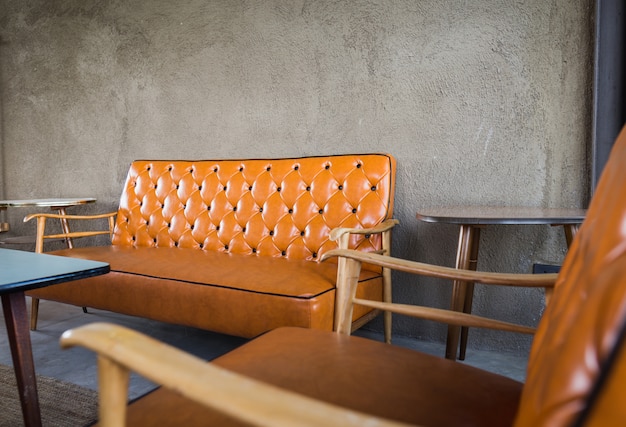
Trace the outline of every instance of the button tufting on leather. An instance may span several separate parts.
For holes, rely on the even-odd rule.
[[[385,156],[364,154],[355,156],[308,157],[289,159],[178,161],[135,161],[131,166],[120,205],[114,240],[118,244],[174,246],[177,241],[180,247],[213,250],[228,244],[230,252],[280,257],[283,251],[292,259],[318,259],[326,251],[336,247],[336,243],[329,240],[329,230],[338,227],[356,228],[373,226],[389,216],[394,196],[389,193],[393,161]],[[381,239],[377,234],[368,239],[356,238],[350,239],[350,247],[368,250],[379,249]],[[363,211],[369,214],[362,216],[357,214]]]

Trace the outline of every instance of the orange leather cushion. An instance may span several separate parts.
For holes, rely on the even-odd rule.
[[[511,379],[483,371],[464,364],[367,339],[308,329],[290,328],[279,328],[256,339],[217,359],[213,363],[253,378],[345,407],[387,418],[430,426],[510,426],[516,411],[522,384]],[[185,399],[166,389],[159,389],[129,405],[128,411],[128,426],[240,426],[241,424]]]
[[[530,354],[527,379],[516,426],[558,425],[570,425],[587,404],[588,398],[613,347],[626,315],[626,194],[626,128],[623,129],[614,146],[595,193],[586,218],[573,243],[564,262],[553,296],[546,309],[537,331]]]

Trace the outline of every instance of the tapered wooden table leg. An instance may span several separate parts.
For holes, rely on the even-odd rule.
[[[480,234],[480,227],[469,225],[460,225],[459,243],[457,251],[456,264],[456,269],[476,269],[476,257],[478,250],[478,245]],[[462,281],[454,281],[453,285],[451,309],[455,311],[465,311],[468,292],[473,291],[473,283],[469,284]],[[459,337],[461,333],[461,327],[453,325],[448,325],[448,331],[446,349],[446,358],[456,361],[459,344]],[[471,298],[470,300],[470,310],[471,308]]]
[[[570,247],[573,240],[580,227],[580,224],[565,224],[563,225],[566,239],[566,243],[568,248]]]
[[[26,307],[24,292],[15,292],[8,294],[2,295],[2,304],[15,373],[24,420],[26,426],[41,426],[41,418],[38,400],[35,372],[30,338],[28,314]]]
[[[480,228],[475,226],[473,227],[473,234],[470,238],[470,257],[468,261],[468,269],[471,270],[476,271],[477,267],[478,252],[480,237]],[[474,283],[468,281],[463,310],[466,313],[471,313],[472,309],[474,289]],[[462,327],[461,332],[459,360],[465,360],[465,359],[469,327]]]

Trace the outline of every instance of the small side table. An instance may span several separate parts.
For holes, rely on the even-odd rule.
[[[417,214],[417,219],[426,222],[456,224],[460,225],[460,232],[456,260],[456,269],[476,270],[477,265],[480,234],[480,229],[488,225],[544,225],[563,226],[568,248],[586,215],[586,209],[535,208],[531,207],[492,207],[470,206],[443,206],[422,209]],[[458,281],[454,281],[451,306],[452,310],[470,313],[472,308],[474,283]],[[464,360],[467,341],[468,328],[449,325],[448,332],[445,357],[456,361],[459,344],[459,334],[461,337],[459,359]]]
[[[97,202],[95,198],[50,198],[46,199],[36,199],[14,200],[0,200],[0,213],[10,207],[48,207],[53,210],[55,210],[60,214],[65,215],[67,206],[68,207]],[[69,225],[66,219],[60,219],[61,226],[64,233],[70,233]],[[7,243],[29,243],[22,238],[18,237],[19,238],[8,239],[3,242]],[[9,230],[9,224],[5,222],[2,222],[0,228],[0,232]],[[73,242],[70,238],[66,239],[66,244],[68,248],[73,248]]]
[[[30,340],[29,324],[24,292],[30,290],[68,281],[109,273],[110,267],[106,263],[67,257],[63,257],[16,250],[0,249],[0,293],[6,326],[24,419],[26,426],[41,426],[41,416],[39,406],[31,341]]]

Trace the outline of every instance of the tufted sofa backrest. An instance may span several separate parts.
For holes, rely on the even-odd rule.
[[[385,154],[366,154],[276,159],[187,161],[143,160],[133,162],[128,173],[120,203],[112,243],[116,245],[152,247],[176,247],[297,259],[316,260],[325,251],[336,248],[336,243],[329,240],[330,230],[337,227],[362,228],[374,226],[392,217],[395,179],[395,158]],[[352,236],[350,247],[367,251],[380,249],[381,243],[378,236]]]

